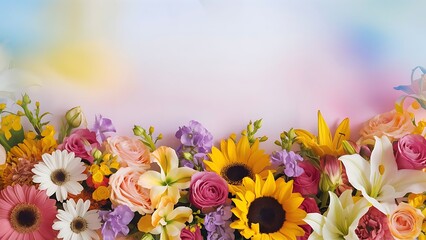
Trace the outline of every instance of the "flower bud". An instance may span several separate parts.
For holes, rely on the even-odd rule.
[[[258,119],[260,120],[256,120],[254,123],[254,127],[257,129],[260,129],[262,126],[262,119]]]
[[[100,150],[96,149],[94,149],[94,151],[92,155],[93,155],[94,159],[100,159],[102,156],[102,152]]]
[[[143,136],[146,132],[146,130],[139,126],[135,125],[133,129],[133,132],[135,136]]]
[[[141,240],[155,240],[155,239],[151,234],[147,233],[146,233],[142,236]]]
[[[66,112],[65,117],[67,122],[72,128],[76,128],[80,126],[83,121],[84,117],[84,116],[80,107],[79,106],[71,109]]]
[[[30,104],[31,102],[30,98],[26,93],[23,97],[23,103],[26,104]]]
[[[266,136],[262,136],[259,141],[262,142],[264,142],[268,140],[268,137]]]
[[[356,152],[355,148],[347,141],[345,140],[341,143],[343,144],[343,148],[347,154],[355,154]]]

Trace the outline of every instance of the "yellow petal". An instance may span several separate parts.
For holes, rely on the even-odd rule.
[[[234,141],[230,139],[229,138],[227,142],[228,146],[227,144],[227,149],[228,157],[229,161],[233,162],[238,161],[237,156],[236,150],[236,146]]]
[[[162,146],[155,150],[151,155],[153,157],[154,161],[158,163],[160,166],[162,171],[166,176],[170,170],[178,167],[179,161],[177,156],[175,150],[169,147],[166,147]]]
[[[138,221],[137,227],[138,226],[139,231],[147,233],[151,231],[154,227],[151,222],[152,218],[152,216],[148,214],[144,216]]]
[[[320,111],[318,111],[318,144],[321,145],[332,146],[331,135],[329,128],[322,115]]]
[[[334,137],[333,142],[334,149],[339,150],[341,147],[342,149],[342,144],[343,140],[348,140],[350,137],[350,131],[349,122],[349,118],[345,118],[339,125],[337,129],[336,130]]]
[[[274,193],[276,188],[275,181],[273,174],[269,171],[268,176],[262,189],[262,196],[272,196]]]
[[[144,173],[139,177],[138,184],[139,185],[145,188],[150,189],[155,186],[163,186],[163,176],[158,172],[150,170]]]
[[[189,188],[190,184],[191,177],[196,171],[193,169],[186,167],[179,167],[181,168],[176,168],[171,170],[167,176],[166,179],[166,183],[170,186],[176,186],[181,189]]]

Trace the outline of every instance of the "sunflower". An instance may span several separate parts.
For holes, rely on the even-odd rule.
[[[266,178],[271,165],[269,160],[269,156],[265,154],[263,150],[259,149],[259,142],[257,139],[251,148],[247,137],[243,135],[237,144],[231,139],[221,141],[221,151],[215,147],[212,148],[212,153],[208,155],[212,161],[205,160],[206,170],[215,172],[228,182],[231,194],[237,192],[242,183],[243,177],[249,177],[253,179],[256,173],[262,178]]]
[[[247,238],[267,240],[272,239],[296,239],[297,236],[303,236],[306,232],[299,226],[305,224],[303,220],[306,215],[305,211],[299,208],[304,199],[299,193],[293,193],[293,181],[285,182],[282,177],[275,181],[273,175],[270,171],[265,182],[260,176],[256,174],[255,181],[247,177],[243,179],[243,183],[241,189],[242,191],[237,193],[237,197],[232,199],[236,206],[232,211],[238,219],[231,224],[230,227],[240,231],[241,235]]]

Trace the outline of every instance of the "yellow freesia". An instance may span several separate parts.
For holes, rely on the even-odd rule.
[[[21,123],[20,122],[20,117],[16,115],[12,114],[2,117],[1,122],[1,130],[5,135],[6,139],[8,140],[12,137],[11,130],[17,131],[21,129],[22,127]]]
[[[318,111],[318,137],[315,136],[311,133],[305,130],[301,129],[294,130],[297,136],[296,141],[300,142],[305,146],[313,150],[318,156],[330,155],[338,157],[344,154],[344,151],[342,142],[350,138],[349,118],[346,118],[341,122],[336,130],[333,139],[330,130],[327,124],[322,116],[320,111]]]
[[[147,233],[148,232],[152,234],[161,234],[160,237],[161,240],[176,240],[180,239],[180,234],[182,229],[186,226],[185,222],[192,222],[193,218],[192,209],[187,207],[180,207],[174,208],[174,199],[168,196],[163,196],[160,201],[157,210],[151,215],[147,214],[140,219],[138,223],[138,227],[139,231]]]
[[[150,189],[150,197],[153,207],[157,207],[162,196],[169,196],[176,204],[180,197],[180,190],[183,189],[189,188],[191,177],[196,171],[187,167],[178,167],[179,161],[175,151],[171,148],[163,146],[154,151],[151,155],[151,159],[160,166],[161,172],[150,170],[142,174],[139,179],[138,184],[144,188]]]

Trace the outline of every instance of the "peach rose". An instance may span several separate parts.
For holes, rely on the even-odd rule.
[[[109,178],[109,183],[111,187],[111,194],[110,199],[114,205],[124,204],[128,206],[132,211],[136,211],[143,215],[147,213],[152,213],[153,209],[151,206],[151,201],[149,196],[150,192],[149,190],[141,187],[137,184],[139,178],[142,173],[144,173],[144,170],[139,169],[132,167],[122,167],[115,173]]]
[[[150,167],[150,152],[146,146],[139,140],[135,138],[132,138],[124,136],[115,136],[107,139],[106,150],[113,154],[117,156],[117,159],[123,167],[141,167],[147,169]]]
[[[389,220],[389,227],[392,234],[395,238],[400,239],[413,239],[419,236],[422,228],[422,224],[424,217],[422,213],[419,209],[415,208],[408,204],[401,202],[398,206],[394,212],[390,215]]]
[[[357,141],[358,145],[365,145],[369,144],[374,145],[374,136],[380,137],[385,135],[392,141],[396,140],[402,137],[408,133],[412,133],[415,129],[415,127],[412,121],[410,114],[407,112],[399,113],[394,110],[380,114],[374,117],[367,122],[363,127],[360,132],[360,139]]]

